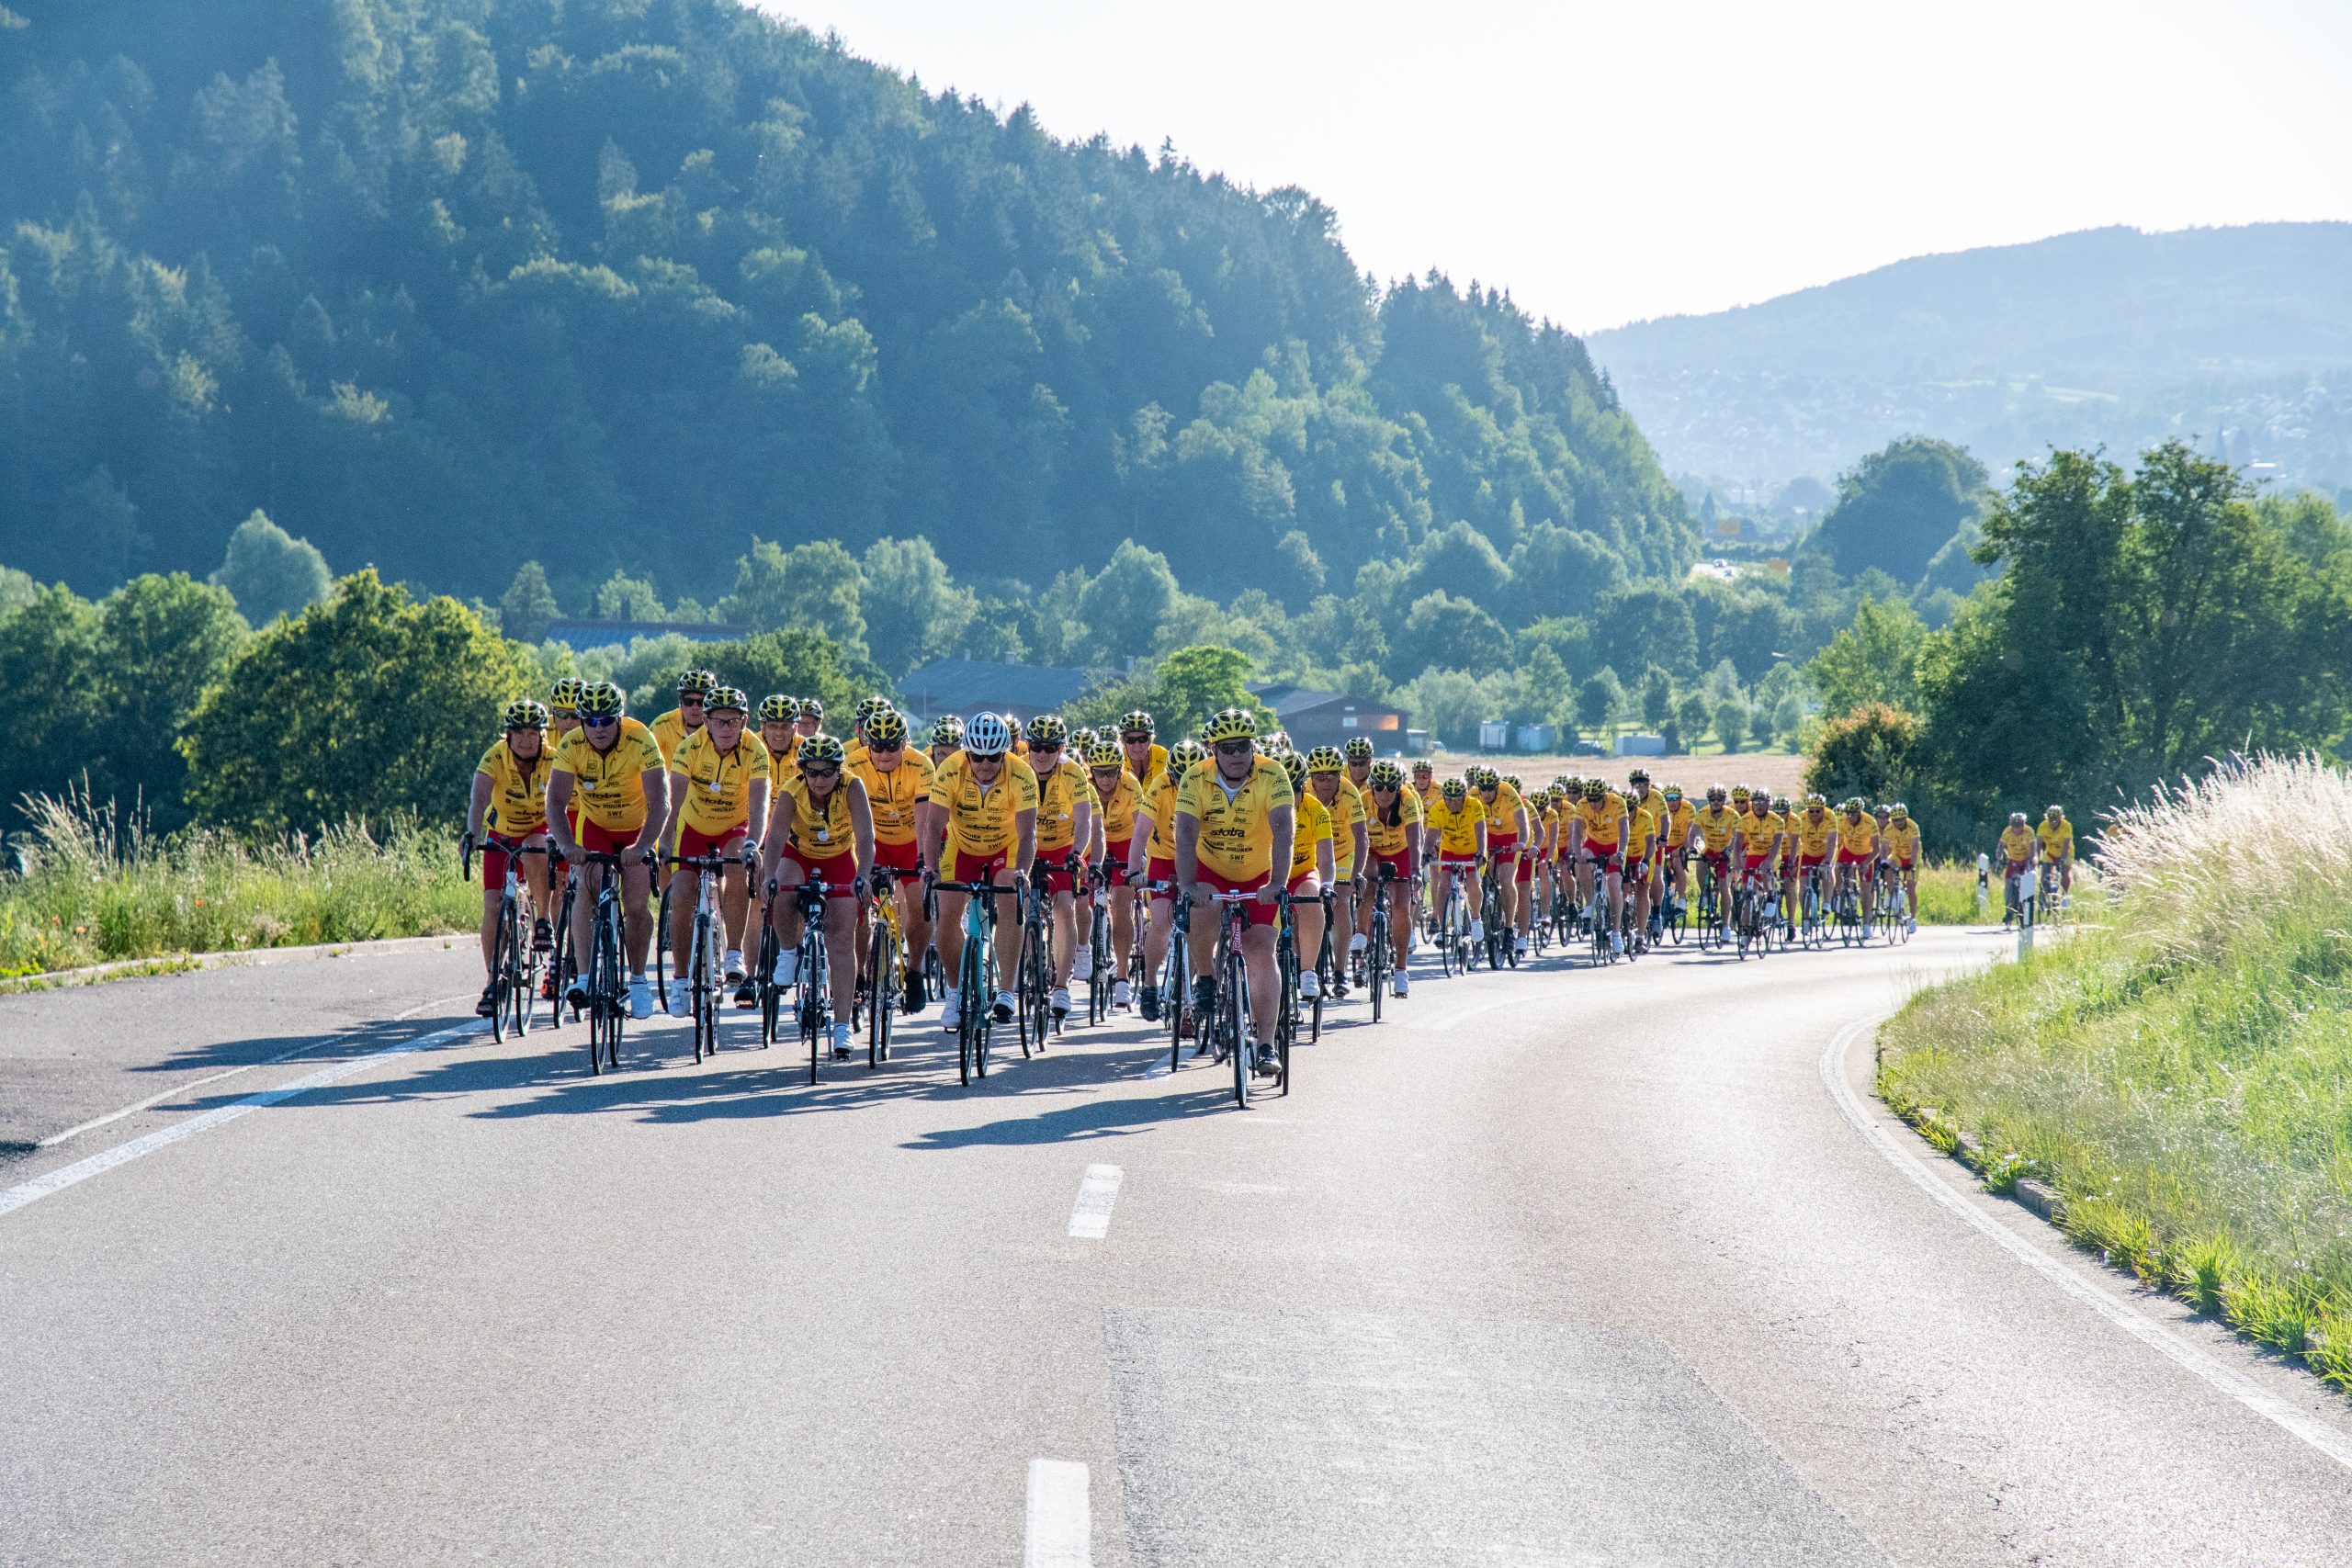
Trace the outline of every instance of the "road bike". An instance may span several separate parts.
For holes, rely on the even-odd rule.
[[[1480,921],[1484,931],[1483,955],[1489,970],[1499,971],[1508,963],[1515,966],[1516,955],[1511,929],[1503,913],[1500,877],[1509,874],[1509,866],[1498,858],[1490,857],[1482,884]]]
[[[1841,867],[1837,876],[1832,900],[1832,918],[1838,939],[1843,945],[1867,944],[1869,936],[1867,907],[1859,886],[1860,878],[1856,869]]]
[[[588,933],[589,959],[581,986],[589,1025],[589,1059],[593,1075],[617,1068],[617,1049],[628,1012],[623,959],[625,931],[620,886],[621,855],[590,851],[582,856],[582,867],[598,874]]]
[[[1374,883],[1373,902],[1363,971],[1371,999],[1372,1018],[1375,1023],[1381,1021],[1386,980],[1393,954],[1389,889],[1390,884],[1397,879],[1392,866],[1381,862]]]
[[[1188,938],[1190,919],[1189,903],[1173,881],[1148,882],[1138,893],[1146,898],[1169,894],[1170,931],[1159,991],[1170,1042],[1170,1072],[1181,1066],[1182,1046],[1188,1021],[1197,1026],[1197,1021],[1191,1018],[1192,998]]]
[[[1611,940],[1616,930],[1616,922],[1611,916],[1606,882],[1607,874],[1600,863],[1595,861],[1592,877],[1592,895],[1585,912],[1589,936],[1589,955],[1593,967],[1615,964],[1621,955],[1618,944]]]
[[[1023,945],[1016,971],[1017,1027],[1024,1058],[1045,1051],[1048,1035],[1061,1028],[1062,1021],[1052,1010],[1055,968],[1051,919],[1051,897],[1048,890],[1049,865],[1040,860],[1034,864],[1023,901]]]
[[[1243,942],[1250,922],[1242,906],[1259,898],[1256,892],[1215,892],[1208,898],[1218,909],[1219,929],[1212,963],[1216,980],[1216,999],[1208,1017],[1201,1021],[1217,1063],[1233,1066],[1235,1102],[1247,1110],[1252,1101],[1254,1069],[1249,987]],[[1278,1036],[1277,1086],[1286,1094],[1289,1067]],[[1276,896],[1283,906],[1289,904],[1287,894]],[[1291,962],[1295,977],[1296,959],[1294,946]]]
[[[522,912],[525,901],[516,868],[523,855],[548,856],[545,845],[526,845],[506,851],[505,869],[490,973],[492,998],[492,1022],[493,1041],[502,1043],[509,1032],[519,1036],[529,1032],[539,998],[540,950],[530,941]],[[471,859],[478,847],[486,854],[491,845],[476,845],[469,837],[461,842],[461,875],[469,885],[472,880]],[[558,1010],[549,1007],[551,1020]]]
[[[1697,936],[1698,945],[1703,950],[1723,944],[1725,923],[1723,917],[1721,872],[1714,858],[1702,857],[1699,869],[1699,895],[1696,907]]]
[[[725,993],[721,970],[721,919],[718,908],[720,877],[728,866],[741,864],[748,876],[756,874],[755,858],[748,852],[732,860],[715,854],[665,857],[673,874],[664,883],[656,935],[656,987],[668,1012],[669,989],[662,968],[670,923],[670,895],[677,868],[693,869],[699,873],[686,966],[680,977],[688,983],[690,1016],[693,1021],[695,1062],[717,1054],[719,999]]]
[[[1468,974],[1474,962],[1474,945],[1471,940],[1472,919],[1466,892],[1463,885],[1463,868],[1455,866],[1435,940],[1441,955],[1442,972],[1449,976]]]
[[[933,884],[934,891],[967,895],[962,916],[963,948],[957,974],[959,1081],[966,1086],[987,1076],[990,1032],[993,1026],[993,980],[996,971],[993,945],[999,919],[995,903],[999,897],[1018,897],[1017,889],[989,882],[957,883],[942,881]]]
[[[1088,869],[1092,896],[1089,900],[1090,918],[1085,940],[1090,960],[1088,986],[1089,1025],[1102,1024],[1113,1017],[1116,973],[1109,905],[1113,883],[1106,862]]]
[[[1822,886],[1822,867],[1816,865],[1802,868],[1800,883],[1800,921],[1799,942],[1804,946],[1816,949],[1826,944],[1827,907]]]
[[[869,1068],[888,1059],[895,1024],[905,993],[904,931],[899,917],[895,885],[914,875],[884,866],[873,874],[867,895],[868,947],[860,980],[858,1002],[863,1010],[862,1023],[867,1035]],[[853,1029],[862,1021],[854,1010]]]
[[[1907,942],[1910,935],[1908,897],[1900,869],[1889,861],[1881,863],[1874,882],[1877,924],[1892,945]]]
[[[798,947],[798,972],[795,1017],[808,1050],[808,1081],[812,1086],[818,1081],[820,1045],[830,1042],[833,1012],[825,919],[827,901],[834,894],[855,896],[855,884],[808,883],[786,890],[793,894],[804,926]],[[846,1048],[836,1048],[834,1056],[847,1057]]]

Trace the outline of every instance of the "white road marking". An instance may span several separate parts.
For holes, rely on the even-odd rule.
[[[393,1058],[484,1034],[487,1024],[473,1021],[333,1064],[297,1079],[188,1118],[171,1126],[116,1146],[0,1192],[0,1217],[111,1169],[234,1120],[258,1108],[273,1105],[352,1076]]]
[[[198,1089],[249,1071],[311,1053],[331,1041],[313,1041],[273,1056],[217,1072],[196,1080],[163,1090],[131,1104],[91,1119],[39,1141],[36,1147],[49,1148],[166,1100],[183,1097]],[[402,1021],[420,1012],[466,999],[469,993],[424,1002],[393,1016],[392,1021]]]
[[[1099,1164],[1089,1166],[1070,1214],[1067,1234],[1073,1238],[1102,1239],[1106,1236],[1112,1213],[1123,1178],[1123,1169],[1119,1166]]]
[[[2078,1301],[2165,1357],[2347,1469],[2352,1469],[2352,1438],[2272,1393],[2156,1320],[2083,1280],[2072,1270],[1971,1204],[1916,1155],[1905,1147],[1872,1115],[1848,1082],[1844,1058],[1854,1038],[1883,1021],[1884,1015],[1871,1015],[1840,1031],[1828,1043],[1819,1063],[1822,1080],[1846,1118],[1879,1153],[1930,1197]]]
[[[1023,1568],[1091,1568],[1091,1534],[1088,1466],[1077,1461],[1035,1459],[1028,1471]]]

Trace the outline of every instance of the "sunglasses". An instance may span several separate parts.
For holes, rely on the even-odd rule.
[[[599,716],[586,717],[582,721],[587,728],[601,728],[617,726],[621,719],[616,716]]]
[[[904,744],[903,740],[895,740],[888,742],[868,741],[869,753],[894,753],[903,750]]]
[[[1151,732],[1124,733],[1121,738],[1124,743],[1131,746],[1149,743],[1153,738]]]
[[[1032,751],[1041,753],[1060,751],[1063,748],[1063,742],[1049,742],[1032,740],[1031,745]]]
[[[703,696],[694,694],[680,694],[679,702],[681,706],[691,705],[699,707],[704,705],[705,700]]]
[[[1248,740],[1218,741],[1215,749],[1219,755],[1232,756],[1246,754],[1253,750],[1254,742]]]
[[[831,778],[840,772],[838,765],[830,763],[806,765],[802,770],[803,776],[809,778]]]

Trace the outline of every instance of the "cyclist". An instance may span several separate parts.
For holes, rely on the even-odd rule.
[[[1301,998],[1311,1002],[1321,995],[1321,980],[1315,967],[1325,932],[1321,891],[1336,882],[1335,823],[1330,807],[1323,793],[1311,787],[1308,758],[1294,750],[1283,761],[1295,797],[1295,833],[1285,887],[1295,901],[1291,911],[1299,967],[1298,989]],[[1326,790],[1335,795],[1341,770],[1337,764],[1323,778]],[[1338,753],[1330,752],[1334,764],[1339,762]]]
[[[955,715],[942,716],[933,723],[929,736],[928,755],[934,766],[943,762],[963,746],[964,722]]]
[[[674,762],[678,749],[686,737],[699,730],[706,722],[706,701],[707,694],[720,684],[718,675],[708,670],[690,669],[680,674],[676,686],[677,705],[653,720],[650,729],[667,765]]]
[[[1664,803],[1658,854],[1658,869],[1655,897],[1660,908],[1665,907],[1667,887],[1672,887],[1674,906],[1687,908],[1689,897],[1689,850],[1696,812],[1678,784],[1669,782],[1661,787]]]
[[[744,732],[749,700],[739,688],[719,685],[697,694],[704,722],[689,730],[670,760],[672,827],[663,833],[679,857],[757,855],[757,842],[751,839],[751,824],[768,820],[773,763],[760,738]],[[718,900],[726,941],[723,962],[726,985],[736,987],[736,1004],[748,1008],[756,1001],[756,992],[743,967],[742,950],[748,918],[749,881],[741,867],[730,865],[722,873]],[[673,969],[668,1010],[683,1014],[690,1005],[686,976],[691,961],[694,918],[701,872],[680,866],[671,901],[671,938]]]
[[[587,682],[575,676],[566,676],[554,681],[548,702],[550,724],[548,739],[549,751],[581,725],[577,710],[581,694]]]
[[[1046,890],[1051,903],[1051,925],[1053,988],[1050,1006],[1057,1019],[1066,1016],[1069,1008],[1069,986],[1073,976],[1081,982],[1091,978],[1091,945],[1082,949],[1076,940],[1075,895],[1080,861],[1091,840],[1094,796],[1085,766],[1066,757],[1068,728],[1058,715],[1042,712],[1029,720],[1029,763],[1036,777],[1039,793],[1035,855],[1045,864]]]
[[[1825,797],[1817,792],[1805,795],[1803,810],[1792,822],[1791,835],[1794,848],[1800,914],[1803,910],[1804,884],[1810,879],[1810,874],[1831,862],[1838,846],[1838,819],[1829,813]]]
[[[866,728],[876,714],[893,705],[888,698],[878,694],[871,694],[859,702],[854,711],[851,734],[844,743],[844,766],[853,773],[858,773],[865,761],[868,743]]]
[[[1356,794],[1357,823],[1362,826],[1371,810],[1369,779],[1374,747],[1369,739],[1360,736],[1348,739],[1341,747],[1346,782]],[[1370,863],[1363,843],[1354,844],[1353,874],[1347,900],[1351,916],[1346,929],[1351,930],[1350,953],[1358,954],[1365,950],[1369,942],[1370,908],[1362,896]]]
[[[1490,840],[1483,803],[1470,791],[1466,778],[1447,779],[1423,808],[1423,852],[1435,865],[1431,885],[1431,907],[1442,919],[1457,880],[1463,887],[1471,920],[1470,941],[1474,945],[1484,941],[1480,870],[1487,858]]]
[[[2062,896],[2070,897],[2075,851],[2073,827],[2066,818],[2062,806],[2052,803],[2046,807],[2044,819],[2035,828],[2042,863],[2057,866],[2062,886]]]
[[[1437,795],[1437,789],[1434,781],[1434,768],[1430,760],[1425,757],[1416,760],[1411,765],[1411,788],[1425,810]]]
[[[1419,798],[1405,782],[1402,769],[1393,760],[1373,763],[1367,771],[1369,799],[1365,827],[1372,866],[1388,868],[1394,878],[1387,890],[1393,967],[1392,994],[1400,998],[1409,995],[1407,970],[1412,925],[1410,901],[1415,885],[1423,829]]]
[[[904,948],[904,982],[900,1009],[910,1016],[926,1007],[922,959],[932,940],[921,880],[922,828],[931,812],[929,801],[935,773],[934,764],[921,750],[910,746],[907,719],[887,703],[865,718],[864,758],[851,769],[865,791],[874,829],[874,868],[895,874],[896,895]]]
[[[851,1055],[850,999],[854,997],[858,957],[854,937],[861,874],[874,869],[874,830],[869,805],[861,781],[845,775],[845,748],[838,739],[820,731],[800,740],[797,774],[779,788],[768,824],[767,882],[778,925],[780,981],[787,985],[798,982],[798,947],[804,930],[796,890],[809,883],[825,886],[824,924],[829,987],[832,1000],[831,1055],[838,1059]]]
[[[1470,781],[1487,827],[1487,853],[1498,896],[1498,904],[1506,927],[1512,931],[1519,955],[1526,955],[1532,911],[1519,888],[1522,870],[1532,865],[1532,829],[1523,796],[1491,767],[1481,766],[1471,770]]]
[[[1798,869],[1797,816],[1789,798],[1759,792],[1751,804],[1752,813],[1769,819],[1775,829],[1780,846],[1773,869],[1785,937],[1794,940],[1801,888]]]
[[[758,708],[759,738],[770,755],[774,783],[779,785],[791,768],[793,756],[799,739],[796,726],[797,702],[790,696],[778,694],[763,698]]]
[[[610,682],[597,682],[583,690],[578,707],[582,725],[559,746],[550,764],[546,813],[560,852],[576,868],[590,852],[619,856],[630,1013],[638,1021],[651,1016],[653,999],[646,971],[653,928],[649,871],[669,811],[667,767],[648,726],[626,716],[624,694]],[[575,976],[568,998],[575,1009],[588,1006],[586,946],[592,931],[594,879],[575,875],[571,933]],[[581,809],[576,831],[569,816],[576,796]]]
[[[1838,823],[1837,874],[1840,895],[1850,888],[1856,892],[1860,909],[1867,911],[1875,888],[1873,872],[1878,858],[1877,824],[1866,810],[1866,802],[1858,795],[1848,799]]]
[[[1631,842],[1631,812],[1623,797],[1608,788],[1606,782],[1597,776],[1585,780],[1584,804],[1578,815],[1583,839],[1579,872],[1579,902],[1589,907],[1596,879],[1603,895],[1612,953],[1623,953],[1623,878]]]
[[[1111,942],[1114,965],[1114,1006],[1131,1006],[1134,995],[1129,968],[1134,940],[1135,896],[1131,865],[1137,817],[1143,807],[1144,789],[1127,761],[1131,752],[1108,734],[1099,735],[1086,755],[1090,784],[1099,805],[1095,816],[1103,848],[1099,859],[1109,897]]]
[[[1000,716],[1006,726],[1012,739],[1012,755],[1025,760],[1031,751],[1030,742],[1024,734],[1023,723],[1016,716],[1008,711]]]
[[[939,880],[1012,886],[1028,877],[1035,853],[1039,796],[1037,779],[1026,761],[1012,755],[1010,728],[1001,716],[983,712],[964,727],[962,747],[936,767],[930,799],[932,810],[922,827],[923,863]],[[941,1024],[951,1034],[960,1029],[960,967],[965,938],[962,920],[968,895],[942,891],[938,896],[937,944],[946,981]],[[1006,921],[997,943],[999,987],[990,1005],[997,1022],[1010,1022],[1015,1012],[1014,987],[1023,944],[1018,919]]]
[[[1628,773],[1629,790],[1623,795],[1627,819],[1627,847],[1623,877],[1633,909],[1632,926],[1639,947],[1645,947],[1658,933],[1653,930],[1653,863],[1655,843],[1661,826],[1663,801],[1655,790],[1647,769],[1637,766]]]
[[[1125,769],[1134,776],[1138,791],[1148,798],[1169,764],[1169,750],[1156,742],[1153,715],[1139,709],[1124,714],[1117,725],[1118,742],[1123,750]]]
[[[797,705],[795,725],[798,737],[804,739],[821,731],[824,718],[824,707],[820,699],[813,695],[801,698]]]
[[[1881,838],[1894,874],[1902,879],[1907,930],[1916,934],[1917,902],[1917,865],[1921,837],[1917,824],[1909,818],[1906,804],[1898,800],[1889,807],[1889,819]]]
[[[1151,831],[1136,839],[1129,852],[1129,874],[1163,890],[1172,886],[1174,875],[1174,806],[1181,780],[1191,769],[1207,761],[1205,750],[1196,741],[1185,739],[1171,750],[1169,762],[1148,795],[1146,814]],[[1159,1016],[1160,997],[1158,985],[1172,929],[1172,896],[1169,890],[1152,892],[1145,937],[1145,973],[1142,978],[1139,1010],[1145,1021],[1156,1021]]]
[[[2004,863],[2005,910],[2002,923],[2006,929],[2020,912],[2018,899],[2018,879],[2031,874],[2033,859],[2039,840],[2024,812],[2011,812],[2007,827],[1999,837],[1998,858]]]
[[[1255,720],[1244,710],[1227,707],[1203,726],[1202,739],[1212,750],[1207,763],[1191,768],[1178,786],[1174,814],[1175,876],[1185,898],[1204,905],[1189,933],[1196,1017],[1208,1018],[1216,1003],[1215,953],[1223,910],[1206,898],[1209,892],[1257,894],[1256,898],[1240,906],[1246,923],[1243,948],[1254,1042],[1253,1073],[1268,1077],[1280,1071],[1273,1038],[1276,1010],[1274,869],[1293,864],[1295,816],[1294,794],[1285,770],[1269,758],[1255,755]]]
[[[1771,909],[1784,837],[1782,821],[1771,812],[1770,798],[1761,792],[1752,792],[1746,784],[1734,786],[1730,795],[1735,819],[1735,852],[1740,864],[1741,888],[1752,901],[1767,910]]]
[[[1690,833],[1683,840],[1687,849],[1694,847],[1713,883],[1721,936],[1728,942],[1732,927],[1733,885],[1730,867],[1733,840],[1740,832],[1740,817],[1727,806],[1728,793],[1724,784],[1716,783],[1707,787],[1705,807],[1692,814]]]
[[[1332,998],[1343,999],[1347,994],[1347,957],[1365,944],[1355,925],[1355,895],[1362,889],[1369,862],[1364,798],[1346,775],[1347,764],[1341,750],[1329,747],[1316,747],[1306,755],[1306,786],[1331,815],[1334,871],[1324,886],[1333,890],[1331,917],[1337,959],[1330,978]],[[1346,946],[1340,946],[1340,933],[1346,933]]]
[[[487,981],[476,1013],[488,1018],[495,1010],[496,942],[509,859],[524,847],[543,850],[547,844],[546,779],[550,752],[547,739],[548,708],[533,698],[510,702],[503,715],[503,735],[484,752],[473,775],[463,845],[483,848],[483,910],[480,934]],[[544,953],[552,948],[548,872],[546,854],[522,856],[517,877],[526,889],[532,916],[533,951]]]

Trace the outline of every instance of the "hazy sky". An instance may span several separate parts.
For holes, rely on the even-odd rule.
[[[1357,264],[1385,279],[1430,267],[1508,288],[1522,305],[1578,330],[1756,300],[1902,258],[2120,222],[2151,228],[2352,216],[2346,85],[2352,76],[2352,0],[1916,0],[1772,5],[1742,0],[1297,4],[1232,0],[1153,5],[1109,0],[754,0],[763,8],[842,36],[853,51],[1009,109],[1026,99],[1056,135],[1176,148],[1197,166],[1261,188],[1300,184],[1336,208]]]

